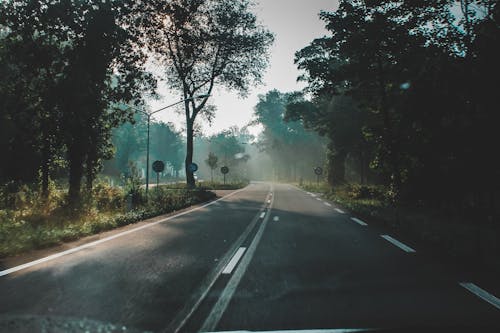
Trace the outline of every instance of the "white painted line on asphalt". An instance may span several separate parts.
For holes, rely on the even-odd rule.
[[[272,205],[274,201],[272,201],[269,209],[269,213],[259,227],[243,258],[228,282],[226,286],[204,322],[200,329],[201,332],[209,332],[214,330],[219,322],[229,303],[235,292],[237,287],[246,271],[253,257],[257,247],[262,237],[270,216]]]
[[[388,235],[381,235],[381,237],[385,239],[394,245],[405,251],[405,252],[412,253],[416,252],[415,250],[408,246],[395,239]]]
[[[245,247],[240,247],[234,255],[228,264],[222,272],[222,274],[231,274],[233,270],[243,255],[246,249]]]
[[[338,208],[335,208],[334,210],[341,214],[345,214],[346,213],[342,210]]]
[[[310,192],[306,192],[307,194],[312,196],[312,193]]]
[[[326,202],[324,202],[325,205],[329,207],[333,206],[329,203],[327,202]]]
[[[318,195],[311,193],[309,194],[313,197],[316,197]]]
[[[316,198],[316,200],[321,201],[323,200],[320,198]]]
[[[485,301],[489,303],[495,307],[500,310],[500,299],[484,290],[473,283],[461,282],[463,283],[459,283],[460,285],[469,291]]]
[[[115,234],[111,236],[95,241],[86,244],[45,257],[1,271],[0,272],[0,277],[28,268],[74,253],[84,249],[92,247],[135,232],[152,227],[170,220],[193,212],[205,208],[240,192],[247,188],[243,188],[216,200],[203,205],[169,217],[161,220],[143,225],[139,227]]]
[[[369,328],[351,329],[344,329],[340,328],[342,329],[315,329],[293,330],[284,330],[262,331],[251,331],[254,333],[347,333],[364,332],[368,332],[381,331],[378,329]],[[248,331],[224,331],[224,333],[239,333],[246,332]],[[216,332],[205,332],[208,333],[218,333]]]
[[[366,225],[368,224],[363,221],[355,217],[351,217],[351,221],[352,220],[360,225],[364,226],[368,226]]]
[[[260,217],[261,219],[265,217],[266,213],[264,212],[263,211],[260,215]]]
[[[259,219],[259,213],[257,213],[245,230],[232,245],[230,249],[226,252],[215,268],[205,277],[196,291],[192,293],[192,297],[177,314],[166,329],[161,332],[170,332],[177,333],[181,330],[197,309],[201,303],[206,297],[213,286],[221,274],[225,266],[230,260],[232,255],[243,243],[250,233],[255,227]],[[269,191],[273,190],[272,183]],[[264,209],[264,205],[260,211],[260,212]]]
[[[279,216],[274,216],[273,221],[278,222],[279,220]]]

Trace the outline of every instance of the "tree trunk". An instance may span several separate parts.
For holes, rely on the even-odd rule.
[[[42,195],[42,198],[47,199],[49,195],[49,180],[50,174],[49,176],[50,168],[50,159],[48,149],[49,151],[48,147],[44,147],[43,150],[42,154],[41,181],[42,190],[41,188]]]
[[[186,156],[185,161],[186,183],[188,187],[189,188],[194,188],[195,186],[195,181],[193,172],[189,169],[190,164],[191,165],[193,158],[193,121],[189,120],[187,121],[187,125]]]
[[[340,184],[345,183],[345,164],[347,156],[347,152],[343,150],[342,151],[336,152],[332,157],[332,180],[333,184]]]
[[[84,160],[83,152],[76,146],[74,145],[69,148],[68,157],[69,155],[69,177],[68,204],[73,205],[80,203],[81,193],[81,181],[83,176],[84,170],[83,164]]]
[[[93,186],[93,181],[95,180],[94,167],[94,162],[92,158],[88,157],[87,156],[86,169],[86,189],[89,193],[92,190]]]

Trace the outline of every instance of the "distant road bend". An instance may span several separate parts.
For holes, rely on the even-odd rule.
[[[432,330],[441,331],[468,329],[475,331],[500,329],[500,312],[499,287],[495,280],[445,264],[422,251],[418,244],[411,244],[313,193],[308,193],[290,185],[255,182],[242,190],[236,191],[218,200],[151,224],[143,224],[115,231],[85,245],[33,261],[12,265],[6,261],[0,269],[0,332],[52,331],[63,332],[135,332],[257,331],[300,330],[315,332],[386,331]]]

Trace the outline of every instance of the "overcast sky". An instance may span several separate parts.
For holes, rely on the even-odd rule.
[[[203,123],[203,133],[212,134],[235,125],[241,127],[247,124],[252,118],[253,109],[257,102],[259,94],[263,94],[272,89],[276,89],[285,92],[303,89],[304,84],[296,81],[299,74],[293,62],[295,52],[306,46],[315,38],[320,37],[326,34],[323,22],[319,20],[318,13],[322,10],[333,11],[337,6],[337,0],[257,0],[256,14],[258,18],[275,36],[275,41],[271,51],[270,65],[267,69],[264,78],[264,85],[252,89],[248,97],[242,100],[236,94],[222,90],[216,90],[211,101],[217,108],[216,116],[210,127]],[[184,127],[182,123],[183,117],[170,110],[166,110],[156,116],[156,119],[174,123],[179,128]],[[150,103],[151,109],[156,109],[177,100],[176,95],[172,95],[165,89],[161,89],[162,100]],[[205,121],[201,119],[196,120],[200,123]],[[259,129],[253,129],[254,134]]]

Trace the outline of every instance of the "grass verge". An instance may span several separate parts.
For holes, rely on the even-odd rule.
[[[0,258],[14,255],[33,250],[47,247],[73,240],[137,222],[146,219],[175,211],[216,198],[215,193],[202,189],[187,190],[183,189],[152,189],[149,201],[137,202],[131,208],[131,201],[127,202],[127,195],[118,189],[104,186],[98,186],[91,197],[86,199],[79,210],[64,208],[64,198],[51,198],[43,203],[30,201],[29,197],[35,197],[35,194],[23,195],[27,199],[25,204],[17,203],[17,207],[13,209],[0,209]]]

